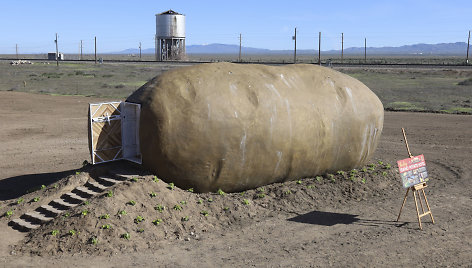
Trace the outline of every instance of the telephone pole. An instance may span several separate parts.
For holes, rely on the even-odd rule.
[[[341,63],[343,63],[343,42],[344,38],[343,37],[343,32],[342,35],[342,39],[341,37],[342,41],[341,39],[342,44],[341,55]]]
[[[58,67],[59,65],[59,61],[58,46],[58,35],[56,32],[56,37],[55,41],[56,47],[56,63]]]
[[[294,63],[296,63],[296,54],[297,44],[296,46],[297,39],[296,37],[297,31],[295,26],[294,35],[292,38],[295,42],[294,43]]]
[[[19,60],[18,51],[18,44],[16,44],[16,56],[17,60]]]
[[[139,52],[140,50],[139,55],[140,61],[141,59],[141,54],[142,56],[141,51],[141,42],[139,42]]]
[[[365,39],[365,48],[364,59],[365,64],[366,62],[366,37]]]
[[[471,31],[469,30],[468,40],[467,49],[466,64],[470,63],[469,62],[469,54],[470,38],[470,33]]]
[[[241,62],[241,54],[242,40],[242,35],[240,32],[239,39],[239,62]]]
[[[318,57],[318,63],[321,67],[321,32],[319,32],[319,42]]]
[[[82,49],[83,51],[83,44],[82,46],[83,40],[81,40],[80,43],[80,60],[84,59],[83,58]]]
[[[97,64],[97,40],[96,35],[94,39],[95,43],[95,64]]]

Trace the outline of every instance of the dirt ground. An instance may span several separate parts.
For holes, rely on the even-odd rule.
[[[162,202],[171,200],[175,203],[185,197],[188,203],[173,216],[167,215],[169,222],[175,223],[189,212],[191,226],[180,222],[179,226],[163,225],[167,229],[160,233],[146,230],[142,235],[133,231],[131,239],[105,238],[101,229],[96,234],[105,241],[96,245],[73,246],[76,240],[69,237],[51,238],[47,232],[62,225],[59,220],[28,234],[18,232],[7,225],[10,220],[6,217],[0,218],[0,266],[9,267],[57,266],[128,267],[134,265],[167,267],[220,267],[224,266],[291,267],[365,267],[432,266],[469,267],[472,262],[472,180],[472,117],[468,115],[455,115],[399,112],[386,112],[383,135],[374,159],[377,171],[366,174],[367,183],[352,182],[343,175],[336,174],[336,182],[329,182],[325,175],[320,183],[314,178],[286,184],[267,186],[265,199],[257,198],[258,190],[221,196],[216,194],[193,194],[181,189],[169,190],[166,183],[160,182],[154,188]],[[82,168],[82,161],[89,159],[86,128],[87,103],[104,100],[82,97],[56,96],[0,91],[0,213],[14,207],[16,212],[22,213],[35,206],[30,202],[15,206],[19,197],[27,201],[36,195],[45,200],[54,195],[54,183],[60,191],[94,174]],[[395,222],[405,191],[396,172],[396,160],[406,158],[406,152],[400,128],[406,128],[412,154],[424,154],[431,179],[426,190],[436,224],[432,224],[428,217],[423,217],[423,231],[418,229],[413,201],[410,195],[400,221]],[[128,210],[131,221],[139,213],[147,213],[149,206],[145,198],[132,195],[141,192],[142,196],[149,195],[152,175],[142,174],[138,182],[127,181],[113,189],[115,195],[111,200],[102,197],[91,200],[89,207],[92,218],[78,216],[63,220],[65,224],[74,225],[93,224],[97,230],[98,217],[106,206],[122,206]],[[110,220],[111,225],[124,224],[112,230],[117,236],[128,228],[140,228],[112,216]],[[201,199],[211,215],[203,216],[197,202]],[[47,184],[47,189],[24,195],[26,190]],[[134,198],[139,205],[132,209],[123,202]],[[85,241],[88,230],[84,228],[82,234],[76,237]],[[151,219],[146,219],[144,228],[152,228]],[[250,200],[247,211],[241,202],[246,199]],[[83,211],[82,207],[71,211],[71,215]],[[232,216],[223,213],[227,205]],[[386,162],[392,165],[391,169],[384,168]],[[210,198],[215,200],[214,204],[208,204]]]

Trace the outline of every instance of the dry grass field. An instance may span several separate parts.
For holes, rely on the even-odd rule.
[[[172,186],[170,182],[156,181],[153,175],[125,163],[97,166],[81,166],[89,157],[87,135],[87,103],[125,98],[148,79],[178,65],[155,64],[120,64],[62,63],[60,67],[36,62],[32,65],[11,66],[6,62],[0,62],[0,238],[0,267],[60,266],[65,267],[125,267],[136,266],[183,267],[327,267],[361,267],[436,266],[468,267],[472,261],[472,211],[470,207],[472,186],[472,120],[471,116],[444,113],[469,113],[472,87],[467,81],[471,76],[471,69],[419,68],[344,68],[339,70],[359,79],[376,92],[387,109],[429,111],[443,113],[386,112],[384,127],[379,146],[370,164],[355,171],[345,171],[313,178],[302,178],[298,181],[269,185],[261,189],[232,194],[216,193],[199,194]],[[425,155],[431,179],[426,190],[436,224],[432,224],[428,217],[423,217],[423,231],[419,230],[411,194],[400,221],[395,221],[404,193],[396,167],[396,161],[407,157],[401,130],[406,128],[412,153]],[[9,222],[58,198],[89,181],[99,182],[99,176],[109,172],[128,175],[121,181],[31,232],[20,232],[10,227]]]

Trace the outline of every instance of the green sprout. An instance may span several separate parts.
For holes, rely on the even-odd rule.
[[[131,200],[127,202],[128,205],[135,206],[136,204],[137,203],[133,200]]]
[[[390,164],[386,164],[385,167],[386,169],[390,169],[391,167],[391,165]]]
[[[201,200],[200,198],[197,202],[197,204],[202,204],[203,202],[202,198]]]
[[[94,245],[98,244],[98,238],[96,237],[92,237],[89,239],[89,243]]]
[[[85,209],[81,211],[81,213],[84,217],[85,216],[90,212],[86,209]]]
[[[72,236],[73,236],[78,232],[76,230],[72,229],[71,230],[70,229],[68,233]]]
[[[113,196],[113,192],[114,191],[110,190],[106,193],[106,197],[112,197]]]
[[[136,231],[139,233],[144,233],[144,229],[142,228],[141,228]]]
[[[6,211],[4,215],[7,217],[9,217],[13,215],[13,210],[9,210],[7,211]]]
[[[149,194],[151,198],[155,197],[158,195],[154,192],[152,192]]]
[[[204,216],[205,216],[205,217],[209,215],[210,214],[206,211],[204,210],[199,213]]]
[[[108,219],[110,215],[108,214],[104,214],[100,216],[99,215],[99,219]]]
[[[358,170],[356,169],[352,169],[350,172],[351,175],[355,175],[358,174]]]
[[[343,171],[339,171],[335,172],[339,175],[343,175],[342,176],[346,173]]]
[[[76,171],[75,175],[78,175],[82,172],[77,171]]]
[[[173,184],[172,182],[168,184],[167,188],[171,190],[173,190],[175,186],[174,183]]]
[[[154,209],[160,212],[164,211],[165,209],[166,208],[162,205],[158,205],[154,207]]]
[[[213,202],[213,199],[212,198],[208,198],[207,202],[208,201],[209,202]]]
[[[52,230],[50,234],[53,236],[57,236],[55,235],[59,234],[59,230],[55,230],[57,229],[53,230]]]
[[[247,199],[243,199],[242,203],[245,205],[249,205],[250,203],[251,202]]]
[[[364,185],[366,183],[366,179],[364,178],[363,177],[361,181]]]
[[[152,180],[154,181],[152,182],[159,182],[159,178],[156,176],[154,176]]]
[[[365,172],[363,173],[367,172],[367,168],[365,167],[363,167],[362,170],[362,172]]]
[[[89,205],[90,204],[90,200],[89,202],[88,200],[84,202],[84,205]]]
[[[260,187],[255,190],[260,193],[261,193],[265,192],[265,188],[264,187]]]
[[[287,195],[292,194],[291,190],[286,190],[284,193]]]
[[[145,220],[144,217],[140,216],[137,216],[134,220],[135,223],[137,224]]]
[[[45,189],[47,187],[45,185],[41,185],[41,189]]]
[[[54,184],[53,188],[54,186],[54,189],[56,189],[58,188],[58,184]]]
[[[323,181],[322,180],[322,177],[320,176],[316,176],[315,179],[319,182]]]
[[[19,204],[21,204],[24,200],[24,198],[19,198],[16,203]]]
[[[173,209],[177,211],[181,211],[182,209],[182,207],[181,206],[177,204],[178,205],[174,205]]]
[[[157,219],[151,222],[153,223],[153,224],[157,226],[158,225],[162,222],[162,219],[158,219],[160,218]]]
[[[225,211],[229,211],[229,207],[224,207],[223,210]]]
[[[226,193],[220,189],[218,189],[217,193],[222,196],[224,196]]]
[[[187,201],[183,200],[184,201],[180,201],[181,206],[182,205],[186,205],[187,203]]]
[[[64,214],[63,217],[66,218],[70,216],[70,213],[68,212]]]
[[[310,189],[317,187],[314,185],[308,185],[307,188]]]
[[[128,213],[124,210],[119,210],[118,213],[118,215],[125,215]]]
[[[242,196],[244,196],[246,192],[244,191],[239,194]]]
[[[131,239],[130,238],[130,234],[129,233],[125,233],[121,235],[121,238],[123,238],[127,240]]]
[[[134,182],[138,182],[139,180],[139,178],[137,177],[133,177],[131,180]]]
[[[301,180],[297,180],[296,182],[297,184],[301,184],[303,182]]]
[[[189,221],[189,217],[187,216],[183,217],[182,216],[181,221],[185,222],[188,221]]]
[[[194,189],[192,188],[190,188],[186,191],[193,193],[194,191]]]
[[[102,227],[100,228],[107,230],[112,228],[113,227],[109,224],[105,224],[107,225],[102,225]]]
[[[40,199],[40,197],[34,197],[32,200],[32,202],[38,202]]]
[[[382,171],[382,176],[386,176],[387,174],[387,172],[385,170],[383,173]]]
[[[257,198],[261,199],[265,197],[266,195],[263,193],[259,193],[258,195],[257,193]]]
[[[378,163],[379,165],[383,165],[384,164],[383,161],[379,160]]]

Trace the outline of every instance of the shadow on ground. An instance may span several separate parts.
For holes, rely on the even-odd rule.
[[[0,200],[2,201],[17,198],[29,192],[39,188],[43,185],[48,185],[56,182],[63,178],[73,174],[78,170],[74,169],[65,171],[48,173],[36,174],[31,174],[16,176],[0,180]]]
[[[325,226],[333,226],[337,224],[344,224],[346,225],[351,224],[355,224],[372,226],[389,225],[399,227],[405,226],[408,222],[385,221],[379,220],[363,219],[359,218],[359,215],[350,214],[318,211],[313,211],[308,213],[304,214],[288,219],[290,221],[308,224],[320,225]]]

